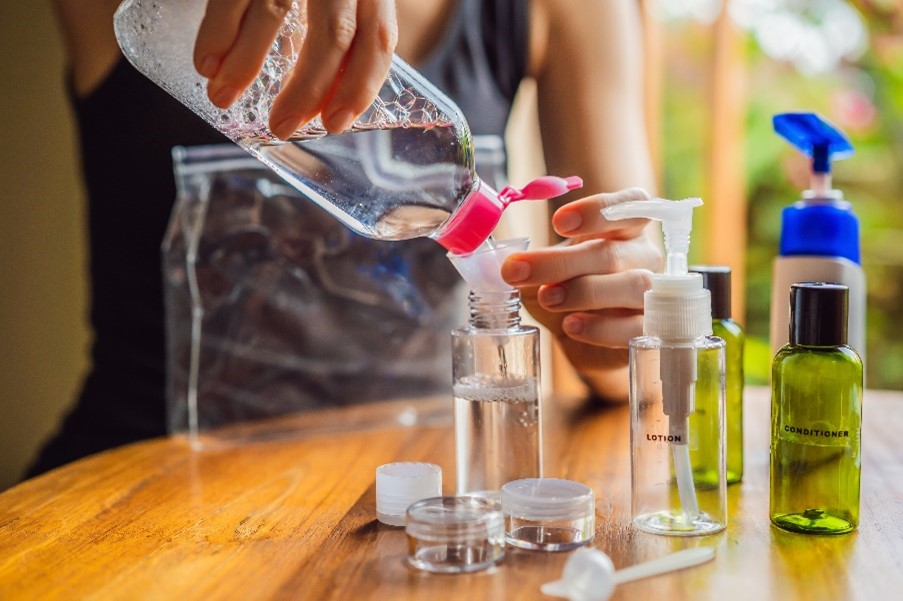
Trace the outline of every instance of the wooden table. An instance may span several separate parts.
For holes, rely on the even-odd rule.
[[[450,426],[381,429],[197,452],[179,438],[152,440],[91,457],[0,493],[0,599],[420,599],[542,599],[540,584],[558,577],[568,553],[509,552],[503,564],[486,572],[460,576],[426,574],[405,567],[406,542],[403,531],[375,522],[374,471],[379,464],[400,460],[432,461],[443,465],[447,492],[453,485],[453,438]],[[865,402],[861,527],[857,533],[838,537],[793,535],[771,528],[768,518],[768,397],[765,389],[748,390],[746,408],[746,476],[742,484],[729,487],[729,527],[723,534],[684,540],[636,532],[629,524],[628,414],[625,407],[586,412],[546,407],[547,474],[585,482],[597,492],[596,546],[608,552],[618,568],[683,548],[710,544],[718,548],[715,561],[686,571],[618,587],[614,599],[849,599],[882,600],[903,599],[903,393],[868,392]]]

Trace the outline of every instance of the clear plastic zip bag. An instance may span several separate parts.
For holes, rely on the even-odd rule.
[[[465,319],[466,291],[441,246],[426,238],[394,242],[370,240],[353,233],[235,145],[173,149],[178,196],[162,248],[167,330],[167,385],[168,425],[171,433],[186,433],[196,446],[391,425],[410,425],[450,421],[451,389],[449,331]],[[480,138],[477,151],[485,161],[481,169],[500,185],[505,153],[498,137]]]

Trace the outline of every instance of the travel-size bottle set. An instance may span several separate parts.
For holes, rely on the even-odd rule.
[[[811,159],[811,184],[801,200],[783,210],[780,252],[775,261],[771,310],[771,339],[775,354],[771,371],[770,520],[785,531],[813,534],[843,534],[857,529],[859,517],[863,367],[865,344],[865,278],[860,264],[858,220],[840,191],[831,187],[831,161],[852,155],[852,146],[840,131],[813,113],[785,113],[774,116],[774,130]],[[730,269],[710,266],[686,267],[692,207],[702,203],[695,198],[677,202],[624,203],[602,212],[609,219],[644,217],[662,220],[667,259],[666,274],[653,276],[653,286],[644,299],[644,336],[630,342],[632,469],[632,513],[635,527],[648,532],[677,535],[711,534],[726,525],[725,485],[741,481],[743,473],[743,330],[730,316]]]
[[[126,0],[115,15],[116,37],[126,57],[141,71],[351,229],[377,240],[429,237],[440,243],[471,289],[469,324],[452,332],[457,496],[442,496],[441,470],[429,463],[397,463],[379,467],[376,477],[377,517],[382,523],[406,526],[410,566],[427,571],[455,573],[485,569],[502,561],[506,546],[542,551],[562,551],[587,545],[594,536],[595,499],[592,489],[578,482],[543,477],[538,329],[520,323],[520,293],[500,279],[500,265],[510,253],[527,248],[525,240],[494,241],[490,235],[506,207],[514,201],[552,198],[582,185],[579,178],[542,177],[519,189],[492,190],[476,176],[469,126],[454,103],[396,56],[375,103],[344,132],[330,136],[317,119],[282,141],[267,129],[269,110],[295,60],[305,27],[294,4],[257,80],[229,110],[216,109],[206,97],[204,81],[191,67],[192,46],[204,8],[202,1],[145,3]],[[812,159],[811,185],[801,200],[783,210],[780,255],[775,261],[771,310],[773,359],[770,465],[770,518],[776,527],[799,533],[841,534],[857,528],[859,511],[860,433],[865,342],[865,279],[860,265],[858,221],[840,191],[831,188],[831,161],[852,154],[852,146],[841,133],[812,113],[787,113],[774,117],[775,130]],[[693,198],[679,201],[657,199],[622,203],[603,210],[606,219],[646,218],[661,221],[668,264],[644,296],[644,334],[630,341],[631,512],[634,526],[648,533],[683,536],[720,533],[727,525],[727,486],[743,476],[743,331],[730,315],[730,271],[725,268],[687,265],[693,210],[703,202]],[[711,560],[711,552],[672,556],[615,573],[604,553],[572,555],[562,580],[543,588],[546,593],[581,598],[578,583],[597,578],[608,591],[617,583]]]
[[[858,527],[861,459],[861,426],[865,340],[865,278],[860,264],[858,220],[840,191],[831,187],[831,161],[851,155],[853,148],[842,133],[814,113],[787,113],[774,116],[774,130],[811,159],[811,184],[801,200],[783,210],[780,253],[775,261],[771,310],[771,337],[775,354],[771,371],[770,520],[785,531],[813,534],[844,534]],[[666,274],[655,276],[644,301],[644,336],[630,342],[632,467],[632,504],[634,525],[643,531],[676,535],[708,534],[723,529],[726,522],[725,485],[741,481],[743,473],[743,331],[730,314],[730,269],[723,267],[686,267],[686,251],[689,245],[690,211],[702,202],[692,199],[676,202],[624,203],[602,212],[609,219],[643,217],[662,220],[667,258]]]
[[[571,550],[591,542],[595,530],[593,490],[581,483],[542,477],[538,359],[535,328],[520,326],[518,294],[498,277],[498,268],[509,253],[526,247],[524,241],[502,241],[493,248],[451,258],[471,288],[471,325],[453,333],[454,361],[457,497],[441,497],[439,485],[433,484],[434,497],[412,503],[404,514],[412,565],[430,572],[464,572],[486,568],[502,560],[505,546],[542,551]],[[631,511],[633,526],[645,532],[678,536],[708,535],[723,531],[727,524],[727,487],[743,477],[743,330],[731,317],[730,268],[687,265],[693,212],[703,201],[692,198],[679,201],[657,199],[620,203],[602,211],[608,220],[643,218],[661,221],[667,258],[665,272],[652,276],[652,287],[644,296],[644,333],[630,342]],[[813,161],[813,187],[800,202],[785,210],[780,257],[776,260],[775,286],[787,281],[783,304],[788,314],[786,339],[777,341],[773,365],[770,464],[770,519],[776,527],[796,533],[843,534],[858,526],[862,363],[849,338],[863,343],[862,331],[849,331],[851,289],[861,295],[857,220],[839,192],[831,189],[824,161]],[[775,129],[809,155],[830,157],[849,152],[842,135],[814,114],[776,115]],[[572,575],[543,589],[546,593],[579,599],[570,587],[582,577]],[[578,553],[569,560],[565,575],[579,566],[602,565]],[[377,478],[378,504],[384,493]],[[806,268],[824,263],[821,271]],[[840,277],[853,272],[853,281]]]

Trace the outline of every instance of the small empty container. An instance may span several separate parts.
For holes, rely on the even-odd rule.
[[[589,487],[573,481],[550,478],[527,478],[506,483],[501,490],[501,503],[504,516],[507,543],[518,548],[548,551],[562,551],[577,548],[591,541],[594,535],[594,493]]]
[[[422,499],[440,496],[442,487],[442,471],[438,465],[420,462],[398,462],[382,465],[376,469],[376,505],[377,519],[382,523],[393,526],[404,526],[406,511],[410,505]]]
[[[410,506],[407,511],[406,528],[408,543],[408,564],[415,568],[431,572],[444,573],[461,573],[478,571],[489,568],[502,560],[505,552],[505,539],[504,522],[498,502],[484,497],[461,496],[424,499]]]

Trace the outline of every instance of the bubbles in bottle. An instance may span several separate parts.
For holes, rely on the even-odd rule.
[[[494,374],[474,374],[462,378],[454,383],[454,396],[480,402],[523,402],[532,401],[537,398],[538,386],[535,378]]]

